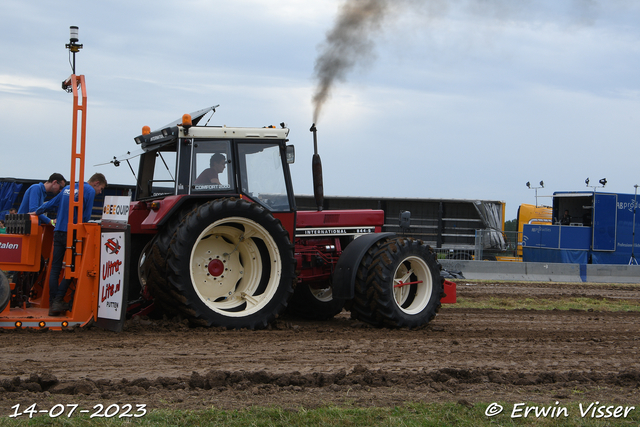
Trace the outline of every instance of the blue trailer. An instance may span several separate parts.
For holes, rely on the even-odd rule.
[[[602,193],[591,191],[587,192],[554,192],[552,213],[553,221],[551,225],[525,224],[523,230],[523,261],[528,262],[568,263],[581,264],[634,264],[635,258],[639,255],[640,241],[635,235],[636,230],[640,231],[640,215],[636,215],[637,196],[633,194]],[[569,219],[562,220],[566,210],[569,215]]]

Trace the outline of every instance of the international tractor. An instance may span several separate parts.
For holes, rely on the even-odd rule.
[[[432,249],[418,239],[381,232],[385,218],[382,210],[322,210],[321,164],[317,152],[312,162],[318,210],[297,212],[288,165],[294,161],[294,146],[287,145],[289,130],[284,125],[253,128],[198,126],[200,119],[214,107],[184,116],[181,121],[151,132],[147,126],[135,140],[141,148],[135,198],[129,205],[127,234],[111,240],[106,233],[119,226],[110,223],[73,225],[78,231],[70,234],[65,274],[74,279],[75,299],[72,309],[61,318],[48,318],[48,266],[51,248],[51,227],[39,225],[36,215],[8,217],[9,234],[0,235],[0,269],[14,271],[12,283],[0,272],[0,326],[60,328],[99,321],[98,310],[105,307],[105,294],[126,293],[121,305],[128,304],[130,315],[153,312],[186,317],[194,325],[253,329],[264,328],[284,312],[312,319],[329,319],[347,308],[353,318],[378,326],[416,328],[432,321],[443,302],[455,302],[455,284],[441,279],[440,266]],[[126,261],[105,261],[106,256],[118,247],[125,247]],[[102,286],[99,279],[108,273],[122,276],[116,284]]]
[[[152,132],[148,126],[135,139],[139,151],[112,161],[115,165],[140,155],[135,196],[106,200],[101,221],[76,224],[70,214],[63,277],[73,281],[65,300],[68,309],[58,316],[49,315],[49,275],[54,227],[39,224],[36,215],[13,215],[6,217],[7,233],[0,236],[0,328],[64,328],[93,324],[120,331],[127,316],[147,314],[180,315],[194,325],[241,329],[263,329],[285,312],[312,319],[329,319],[347,308],[353,318],[376,326],[417,328],[432,320],[444,302],[455,302],[455,284],[443,280],[435,253],[424,243],[411,237],[381,232],[385,218],[382,210],[323,210],[322,166],[317,151],[317,129],[312,125],[315,152],[312,163],[317,210],[297,212],[289,168],[295,157],[294,147],[288,144],[289,129],[285,125],[251,128],[199,125],[204,116],[216,109],[211,106]],[[74,73],[62,86],[74,94],[74,107],[70,185],[84,181],[86,90],[83,76],[76,76],[74,55]],[[82,190],[77,200],[70,196],[70,211],[82,218]],[[402,221],[408,227],[409,213],[403,212]]]
[[[285,311],[311,319],[327,319],[348,308],[353,318],[378,326],[415,328],[424,325],[434,318],[442,302],[455,302],[455,284],[442,280],[435,252],[418,240],[381,231],[385,219],[383,210],[322,210],[322,168],[317,149],[317,129],[312,125],[315,152],[312,163],[317,210],[297,212],[289,168],[295,157],[294,147],[288,144],[289,129],[285,125],[248,128],[197,125],[215,106],[185,116],[179,121],[152,132],[147,126],[135,140],[141,149],[135,200],[131,204],[129,217],[133,264],[138,267],[130,270],[131,292],[153,297],[154,307],[164,313],[185,316],[192,324],[232,328],[262,329]]]

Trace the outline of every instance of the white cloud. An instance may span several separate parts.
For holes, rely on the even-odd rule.
[[[638,180],[635,147],[640,128],[640,83],[636,77],[640,62],[640,5],[627,1],[544,1],[404,0],[415,9],[392,15],[385,29],[376,35],[376,58],[336,86],[317,127],[325,175],[325,194],[499,199],[507,202],[507,218],[513,218],[520,202],[534,203],[533,194],[523,183],[544,180],[547,192],[582,189],[585,177],[595,180],[607,176],[610,191],[632,192]],[[298,159],[292,170],[296,191],[311,193],[311,101],[315,58],[342,1],[318,2],[287,0],[275,3],[267,0],[155,2],[30,2],[6,0],[0,22],[0,126],[6,130],[23,123],[19,137],[4,137],[0,176],[43,178],[53,170],[68,169],[72,98],[60,89],[60,82],[71,73],[66,49],[69,25],[79,25],[82,49],[77,56],[77,71],[86,75],[88,92],[88,128],[87,169],[104,171],[110,182],[133,183],[128,166],[92,166],[136,148],[133,140],[143,125],[162,126],[186,113],[212,104],[222,105],[210,123],[243,126],[288,123]]]
[[[58,82],[48,79],[23,75],[0,74],[0,92],[19,93],[25,94],[32,91],[35,89],[43,89],[55,91],[60,90],[62,79]]]

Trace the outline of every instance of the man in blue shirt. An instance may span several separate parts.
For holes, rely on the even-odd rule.
[[[54,231],[54,244],[49,281],[49,299],[50,305],[49,316],[57,316],[70,309],[63,301],[71,280],[64,279],[59,283],[58,281],[64,259],[67,243],[67,232],[69,216],[69,206],[70,186],[66,186],[58,195],[38,208],[35,212],[38,216],[45,212],[57,210],[58,215]],[[89,222],[93,208],[95,195],[100,194],[107,185],[107,181],[103,174],[97,172],[87,182],[83,183],[83,215],[82,222]],[[78,196],[78,183],[76,183],[74,192],[76,201]],[[74,217],[74,224],[78,224],[78,219]]]
[[[53,173],[47,182],[35,184],[29,187],[25,192],[22,201],[18,210],[19,215],[33,212],[44,203],[47,193],[50,193],[56,195],[66,186],[66,181],[62,174],[58,173]],[[53,224],[52,220],[43,214],[39,216],[40,224]]]

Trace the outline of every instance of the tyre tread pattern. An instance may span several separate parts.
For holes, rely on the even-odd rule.
[[[168,316],[176,316],[180,314],[174,303],[175,298],[172,295],[172,288],[168,281],[167,256],[173,236],[180,223],[193,207],[185,207],[176,214],[171,217],[165,226],[155,237],[149,254],[145,260],[145,268],[148,272],[147,283],[150,292],[154,299],[154,303],[159,309],[163,313]]]
[[[356,279],[354,285],[354,298],[351,304],[351,318],[375,325],[380,323],[377,318],[374,290],[370,287],[370,283],[375,265],[380,261],[376,256],[381,247],[387,243],[390,239],[383,239],[378,241],[368,249],[360,263],[356,275]]]
[[[358,304],[353,303],[358,309],[356,317],[377,327],[388,327],[399,328],[403,327],[414,328],[420,327],[425,325],[434,318],[441,307],[440,299],[444,296],[443,287],[444,280],[440,274],[440,270],[436,255],[430,246],[419,240],[411,238],[399,237],[383,241],[377,248],[372,248],[367,254],[358,273],[358,279],[356,287],[356,297],[360,298]],[[432,294],[431,299],[421,313],[414,315],[409,315],[401,311],[394,299],[393,279],[397,266],[409,255],[417,255],[425,260],[432,276]],[[361,269],[364,274],[360,276]]]

